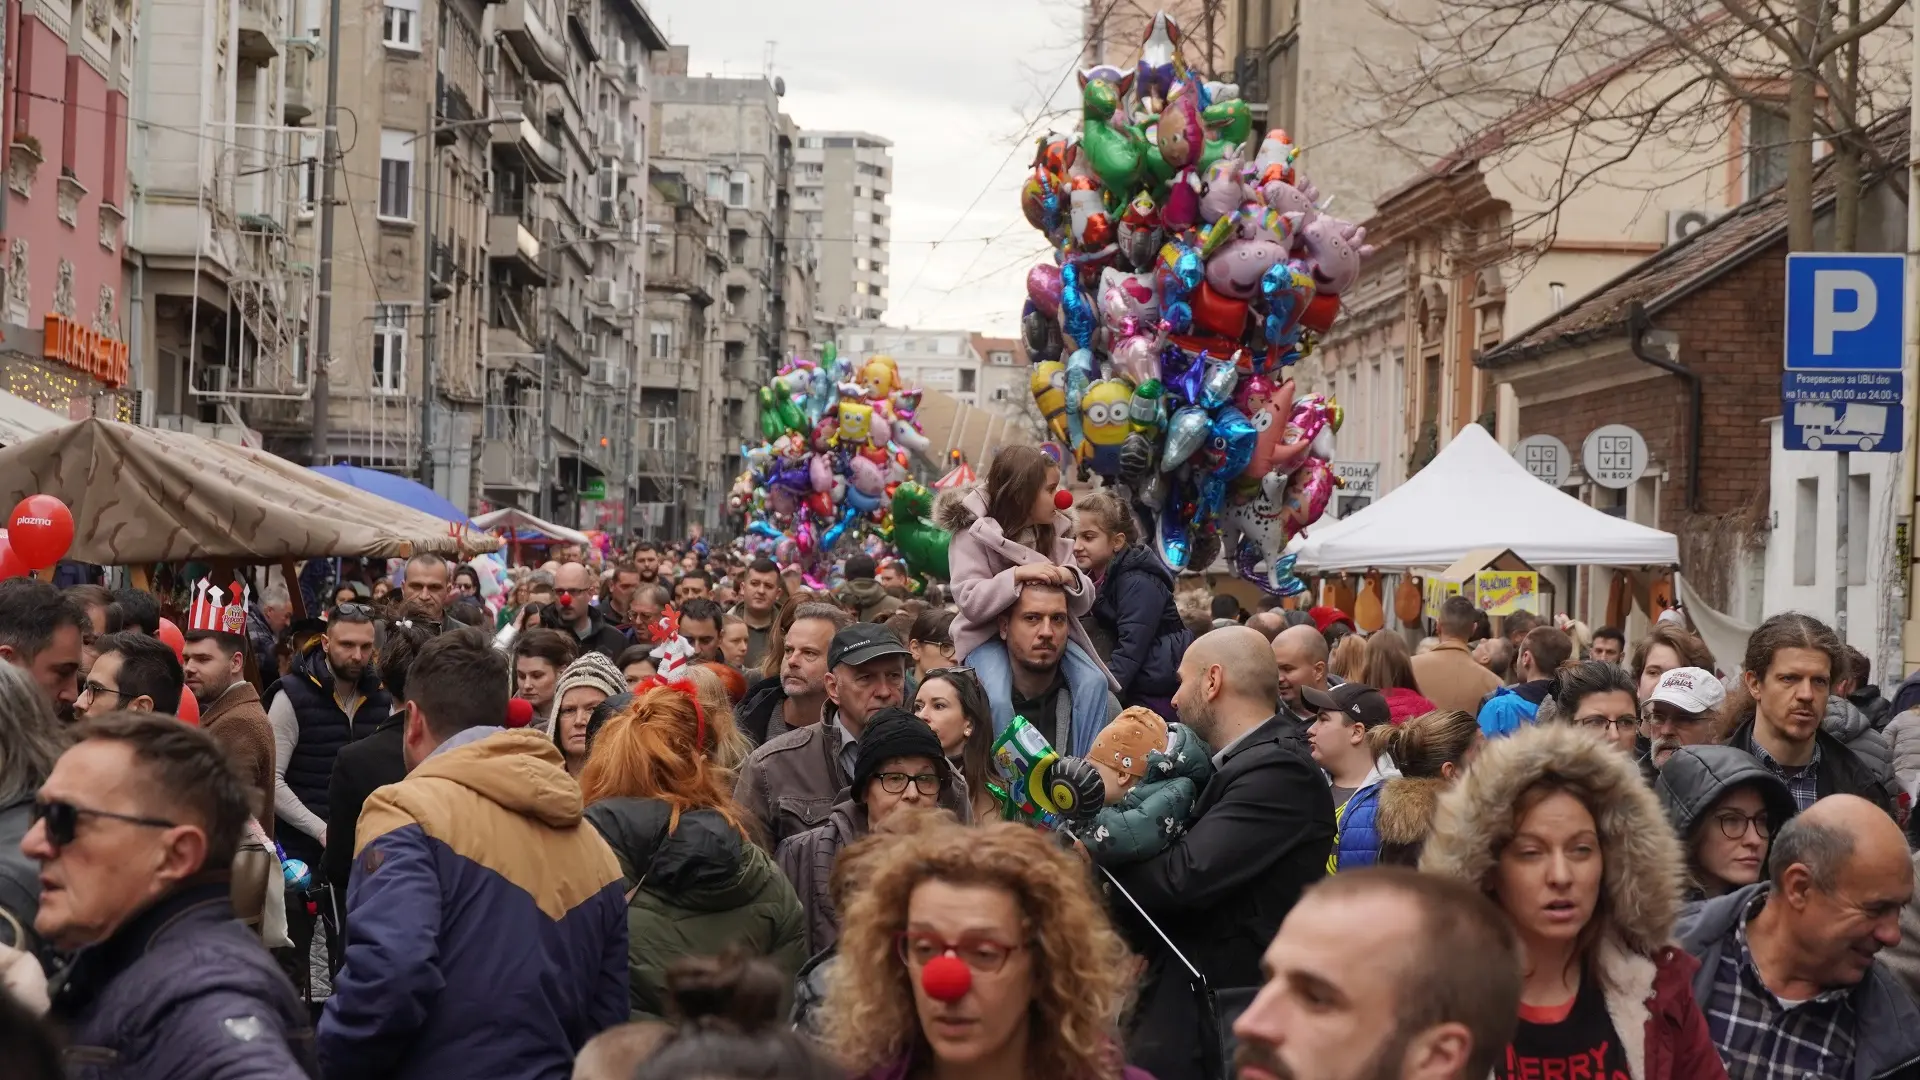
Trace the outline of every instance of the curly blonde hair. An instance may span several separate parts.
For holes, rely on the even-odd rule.
[[[1013,894],[1031,932],[1033,995],[1029,1049],[1032,1073],[1067,1080],[1118,1080],[1124,1065],[1117,1041],[1117,1023],[1132,984],[1133,960],[1088,884],[1086,867],[1036,830],[1011,822],[975,827],[940,825],[888,840],[863,868],[865,879],[846,910],[824,1009],[826,1045],[857,1075],[887,1064],[907,1053],[924,1054],[928,1044],[921,1029],[908,969],[896,956],[895,937],[905,929],[910,895],[926,881],[997,887]]]

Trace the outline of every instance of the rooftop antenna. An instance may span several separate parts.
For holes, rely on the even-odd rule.
[[[766,40],[764,55],[764,73],[770,80],[774,71],[777,46],[777,40]]]

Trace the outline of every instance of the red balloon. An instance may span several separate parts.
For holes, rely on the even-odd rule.
[[[170,646],[175,653],[177,658],[184,659],[184,652],[185,640],[182,632],[177,625],[169,619],[162,617],[159,622],[159,626],[155,636],[160,640]]]
[[[29,569],[39,570],[51,567],[67,554],[74,536],[74,523],[70,510],[62,500],[50,495],[39,494],[29,496],[16,505],[8,519],[8,536],[14,552]]]
[[[197,700],[191,690],[183,689],[181,695],[179,706],[176,714],[179,719],[191,726],[200,726],[200,710]]]
[[[0,534],[0,581],[29,574],[30,569],[12,549],[9,537]]]

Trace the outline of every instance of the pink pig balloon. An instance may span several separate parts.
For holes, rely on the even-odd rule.
[[[1362,259],[1373,254],[1375,249],[1365,242],[1365,229],[1343,220],[1322,215],[1306,223],[1300,234],[1304,262],[1312,276],[1319,294],[1337,296],[1353,286],[1359,276]]]

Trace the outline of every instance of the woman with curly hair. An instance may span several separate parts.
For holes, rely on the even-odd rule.
[[[935,1074],[949,1080],[1151,1080],[1144,1072],[1123,1065],[1117,1021],[1133,979],[1131,958],[1088,885],[1085,869],[1075,858],[1026,825],[1002,823],[981,827],[939,826],[897,839],[875,856],[866,881],[847,909],[824,1009],[827,1044],[854,1074],[868,1080],[898,1080]]]
[[[732,775],[713,760],[715,734],[691,684],[642,684],[631,705],[596,730],[580,782],[587,817],[618,857],[628,891],[631,1008],[636,1019],[658,1018],[666,1009],[665,971],[673,962],[687,956],[716,955],[730,947],[770,960],[790,980],[807,959],[802,909],[794,891],[768,854],[748,837],[743,813],[731,796]]]
[[[1727,1075],[1691,985],[1698,963],[1672,941],[1685,875],[1682,852],[1657,798],[1641,779],[1635,763],[1591,730],[1565,724],[1527,725],[1510,737],[1487,742],[1462,780],[1442,797],[1420,869],[1476,884],[1507,914],[1525,948],[1526,961],[1517,1034],[1495,1072],[1496,1080],[1569,1074],[1570,1061],[1592,1066],[1593,1075],[1631,1076],[1638,1080],[1717,1080]]]

